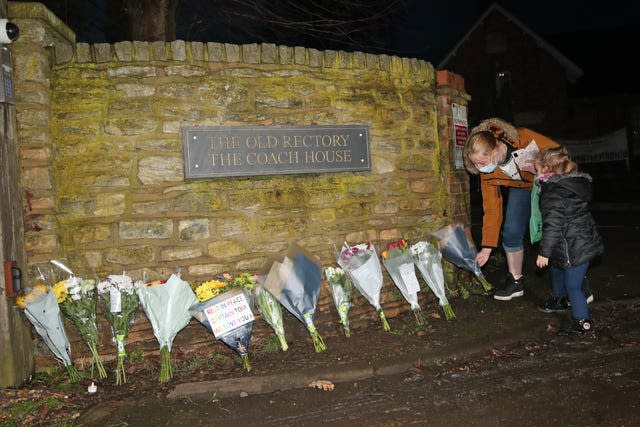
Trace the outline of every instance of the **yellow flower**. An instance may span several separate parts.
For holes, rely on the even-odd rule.
[[[63,302],[69,297],[67,289],[65,282],[64,280],[58,282],[53,285],[53,291],[55,296],[58,303],[62,303]]]
[[[196,295],[199,301],[203,302],[208,300],[220,294],[225,287],[226,287],[226,283],[218,280],[211,280],[201,283],[195,290]]]
[[[24,294],[20,294],[16,299],[16,304],[17,304],[19,308],[24,309],[26,308],[26,297]]]
[[[25,309],[28,304],[36,300],[39,296],[47,293],[48,289],[45,284],[39,283],[35,286],[27,289],[25,293],[21,293],[16,299],[16,303],[21,309]]]

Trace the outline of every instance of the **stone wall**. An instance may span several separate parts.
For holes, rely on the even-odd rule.
[[[104,275],[125,272],[133,277],[164,278],[178,269],[188,282],[204,281],[226,271],[266,272],[274,259],[282,259],[291,241],[297,241],[327,266],[335,264],[334,245],[372,241],[380,250],[387,242],[402,237],[412,242],[429,238],[429,233],[456,219],[468,223],[468,197],[459,174],[451,171],[451,120],[447,102],[467,103],[463,89],[445,81],[438,90],[433,66],[425,61],[357,52],[329,51],[264,44],[237,45],[190,42],[126,42],[94,45],[78,44],[60,21],[28,2],[9,5],[16,19],[30,25],[26,35],[14,46],[21,65],[16,77],[17,103],[28,260],[30,264],[63,257],[77,273]],[[372,171],[184,180],[181,127],[185,126],[286,125],[321,125],[326,124],[369,124]],[[390,318],[410,308],[386,274],[382,302]],[[322,334],[338,321],[325,285],[321,294],[317,324]],[[130,340],[147,350],[157,349],[147,321],[140,316]],[[356,327],[374,319],[375,313],[362,297],[357,297],[351,316]],[[179,335],[175,345],[195,345],[211,341],[198,324]],[[104,346],[110,346],[110,334],[103,324]],[[421,293],[423,305],[434,300],[427,291]],[[259,337],[266,329],[262,321],[254,335]]]

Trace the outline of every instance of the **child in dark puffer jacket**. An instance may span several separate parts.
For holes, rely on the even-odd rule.
[[[565,147],[545,148],[538,153],[535,164],[540,190],[540,206],[543,222],[542,234],[536,265],[542,269],[550,264],[552,280],[552,299],[568,298],[571,304],[573,322],[568,332],[586,333],[594,331],[583,286],[583,281],[591,260],[603,252],[603,245],[594,220],[587,205],[592,199],[591,178],[587,173],[578,172],[578,167],[570,158]]]

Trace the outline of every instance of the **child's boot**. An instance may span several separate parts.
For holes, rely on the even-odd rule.
[[[569,334],[579,334],[581,335],[586,334],[590,334],[594,332],[594,325],[590,319],[573,319],[572,323],[566,327],[561,329],[560,333]]]

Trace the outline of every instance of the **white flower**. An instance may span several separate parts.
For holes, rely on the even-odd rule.
[[[102,295],[103,294],[108,291],[111,285],[109,281],[105,280],[106,281],[102,281],[97,284],[97,289],[98,293]]]
[[[83,294],[90,294],[95,288],[95,280],[89,279],[82,279],[80,283],[80,287]]]
[[[110,291],[113,287],[114,288],[121,292],[129,294],[134,294],[136,286],[133,281],[129,276],[122,274],[118,275],[109,275],[105,280],[97,284],[99,294],[103,294]]]

